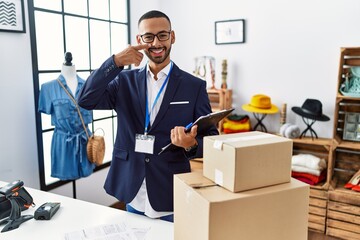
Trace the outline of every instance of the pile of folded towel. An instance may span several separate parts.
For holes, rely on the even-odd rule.
[[[292,156],[292,162],[291,166],[292,172],[292,177],[297,179],[303,182],[307,183],[311,185],[315,185],[325,180],[326,178],[327,170],[327,164],[325,160],[321,158],[319,158],[311,154],[300,154]]]

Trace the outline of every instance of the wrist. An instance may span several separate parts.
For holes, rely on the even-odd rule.
[[[187,152],[189,152],[197,148],[198,146],[198,144],[196,140],[195,139],[195,143],[188,147],[186,147],[183,149]]]
[[[119,58],[114,54],[113,57],[114,64],[119,68],[122,68],[123,67],[120,62]]]

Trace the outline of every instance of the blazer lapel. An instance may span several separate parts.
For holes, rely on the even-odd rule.
[[[146,67],[142,67],[136,74],[136,83],[138,98],[139,103],[140,107],[140,111],[139,118],[141,122],[144,122],[145,120],[145,106],[146,88]],[[134,105],[134,111],[139,112],[135,110],[136,109],[137,109]]]
[[[159,111],[155,118],[150,130],[156,126],[161,120],[164,116],[170,104],[170,103],[174,96],[178,86],[180,83],[182,79],[179,73],[179,69],[174,63],[173,67],[166,89],[163,100],[160,107]]]

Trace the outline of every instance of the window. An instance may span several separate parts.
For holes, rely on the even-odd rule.
[[[65,60],[63,55],[67,52],[71,52],[73,57],[72,63],[76,66],[77,73],[81,78],[86,79],[92,71],[100,66],[103,61],[113,54],[126,47],[129,42],[129,0],[51,0],[29,0],[29,10],[34,86],[38,147],[41,189],[47,191],[68,182],[51,177],[51,142],[54,128],[51,124],[51,116],[37,112],[39,94],[43,83],[57,79],[60,74],[62,64]],[[116,131],[116,113],[110,110],[106,111],[95,110],[93,114],[93,122],[89,127],[93,132],[98,128],[102,128],[105,133],[106,151],[103,165],[97,167],[95,171],[108,166],[111,160]]]

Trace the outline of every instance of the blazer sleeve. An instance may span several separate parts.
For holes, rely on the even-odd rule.
[[[95,109],[113,109],[116,95],[118,74],[123,70],[123,67],[118,67],[116,66],[112,55],[100,67],[100,68],[93,71],[86,81],[84,85],[80,91],[77,99],[78,103],[82,108],[90,110]]]

